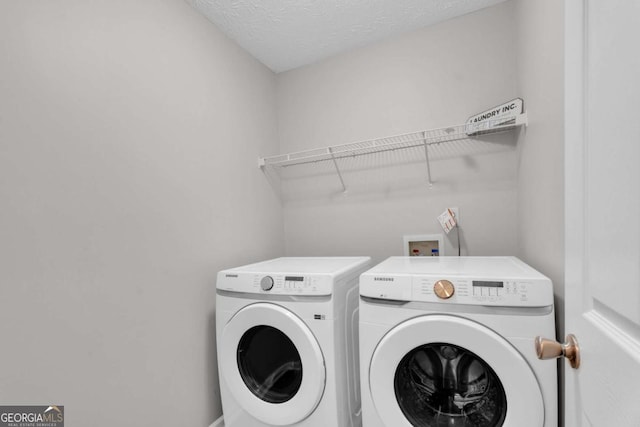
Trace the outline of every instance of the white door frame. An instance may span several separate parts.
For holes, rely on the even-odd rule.
[[[625,426],[640,425],[640,393],[637,386],[640,380],[640,305],[638,289],[637,257],[640,246],[638,227],[640,189],[638,175],[640,127],[638,123],[640,88],[637,77],[640,72],[640,63],[637,46],[640,6],[636,1],[618,0],[565,0],[565,325],[567,333],[574,333],[580,345],[582,366],[575,370],[565,364],[565,427],[613,425]],[[609,221],[607,208],[617,221]]]

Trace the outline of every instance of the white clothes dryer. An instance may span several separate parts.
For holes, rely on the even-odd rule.
[[[281,258],[218,272],[217,284],[216,323],[218,361],[222,404],[226,427],[298,426],[303,427],[356,427],[361,425],[361,407],[359,397],[358,338],[358,276],[370,266],[370,257],[317,257],[313,258]]]
[[[555,337],[555,327],[552,283],[549,279],[515,257],[392,257],[362,274],[360,280],[360,342],[363,427],[443,426],[508,427],[557,427],[557,363],[537,360],[534,341],[537,335]]]

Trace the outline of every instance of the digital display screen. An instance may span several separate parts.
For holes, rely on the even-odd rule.
[[[472,281],[472,286],[475,287],[479,287],[498,288],[502,288],[504,287],[504,283],[500,281]]]
[[[304,281],[304,277],[300,276],[285,276],[285,281],[291,281],[300,282]]]

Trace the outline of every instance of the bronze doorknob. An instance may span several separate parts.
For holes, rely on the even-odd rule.
[[[575,369],[578,369],[580,365],[580,349],[576,337],[572,334],[568,334],[565,343],[560,343],[554,340],[550,340],[539,336],[535,337],[535,346],[537,357],[542,360],[564,357],[568,359],[570,366]]]

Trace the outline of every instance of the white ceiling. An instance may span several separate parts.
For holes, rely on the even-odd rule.
[[[397,34],[414,30],[499,3],[506,0],[188,0],[191,4],[238,44],[275,72],[285,71],[318,61],[344,51],[363,46]]]

